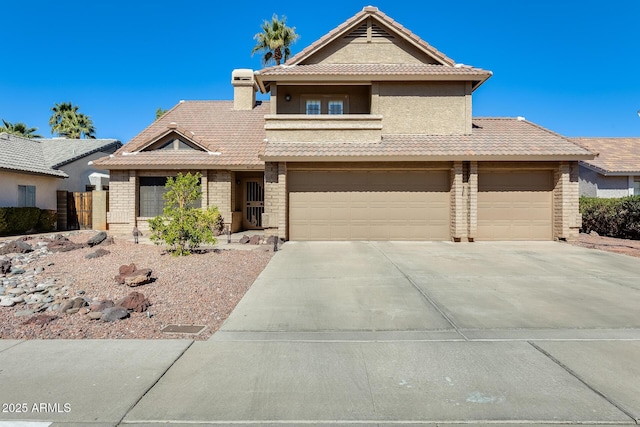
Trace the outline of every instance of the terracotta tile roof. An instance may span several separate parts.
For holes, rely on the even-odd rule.
[[[352,75],[361,76],[365,75],[378,76],[387,75],[408,76],[412,75],[421,76],[448,75],[447,76],[461,75],[468,76],[476,76],[487,78],[491,77],[491,72],[477,68],[466,66],[455,66],[432,64],[326,64],[322,63],[318,64],[287,66],[277,66],[264,69],[259,72],[260,76],[268,77],[277,76],[282,76],[347,75]]]
[[[269,104],[265,102],[258,105],[252,110],[233,110],[233,101],[186,101],[178,104],[157,120],[117,151],[113,157],[105,157],[94,162],[95,166],[107,169],[139,166],[168,166],[176,164],[198,166],[261,166],[265,163],[258,156],[263,152],[265,143],[264,116],[269,113]],[[214,155],[199,151],[175,152],[164,150],[138,152],[142,149],[168,133],[172,129],[191,136],[193,140],[211,152],[220,154]]]
[[[391,160],[395,157],[404,158],[412,156],[444,160],[459,159],[506,159],[547,158],[551,159],[568,158],[587,158],[592,157],[591,153],[568,139],[528,121],[509,118],[474,118],[473,123],[474,127],[471,135],[384,135],[380,143],[267,143],[264,156],[265,160],[287,159],[293,161],[315,157],[321,159],[347,157],[377,158]]]
[[[67,178],[68,176],[65,172],[56,169],[51,166],[51,162],[46,157],[41,143],[34,139],[28,139],[5,133],[0,133],[0,170],[4,170],[41,175],[46,175],[61,178]]]
[[[285,64],[290,65],[299,64],[322,48],[355,28],[369,17],[374,18],[384,25],[395,31],[401,36],[418,47],[443,64],[453,66],[456,62],[442,53],[397,22],[379,10],[375,7],[368,6],[358,13],[294,56],[289,59]]]
[[[592,160],[586,160],[581,162],[603,174],[640,174],[640,138],[571,138],[571,140],[586,147],[598,155]]]

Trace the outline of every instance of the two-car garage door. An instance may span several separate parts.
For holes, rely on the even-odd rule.
[[[364,171],[309,170],[305,171],[290,171],[288,175],[289,199],[289,232],[291,240],[450,240],[450,182],[448,170],[413,170],[391,171],[369,170]]]

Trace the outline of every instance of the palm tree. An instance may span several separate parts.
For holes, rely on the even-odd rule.
[[[56,104],[50,109],[53,113],[49,121],[51,128],[51,132],[68,138],[79,139],[84,136],[86,138],[95,139],[95,128],[90,117],[78,112],[79,107],[74,105],[70,102],[64,103]]]
[[[11,134],[17,135],[26,138],[42,138],[42,136],[35,134],[38,128],[30,128],[23,122],[18,122],[14,124],[3,119],[2,120],[3,126],[0,126],[0,132],[5,132]]]
[[[262,60],[265,65],[274,60],[276,65],[280,65],[282,61],[286,62],[291,53],[289,45],[295,42],[300,37],[295,32],[295,27],[290,27],[286,26],[286,17],[284,16],[280,20],[275,13],[272,17],[271,22],[265,20],[261,26],[262,32],[256,34],[254,38],[257,42],[252,51],[252,55],[261,51],[265,52]]]

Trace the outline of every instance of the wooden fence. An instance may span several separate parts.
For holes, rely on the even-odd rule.
[[[93,209],[92,192],[77,192],[57,191],[58,230],[63,230],[92,229],[92,211]]]

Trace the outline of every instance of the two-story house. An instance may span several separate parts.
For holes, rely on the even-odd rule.
[[[202,206],[217,205],[232,231],[257,228],[290,240],[547,240],[572,238],[580,228],[578,205],[578,161],[594,158],[588,150],[555,133],[520,118],[477,118],[472,116],[472,95],[490,77],[492,72],[456,63],[374,7],[367,7],[280,66],[255,71],[243,69],[233,70],[234,101],[181,102],[108,158],[93,163],[111,171],[109,229],[127,232],[135,225],[145,228],[147,219],[161,213],[165,179],[182,171],[202,172]],[[269,101],[256,102],[256,91],[269,94]]]

